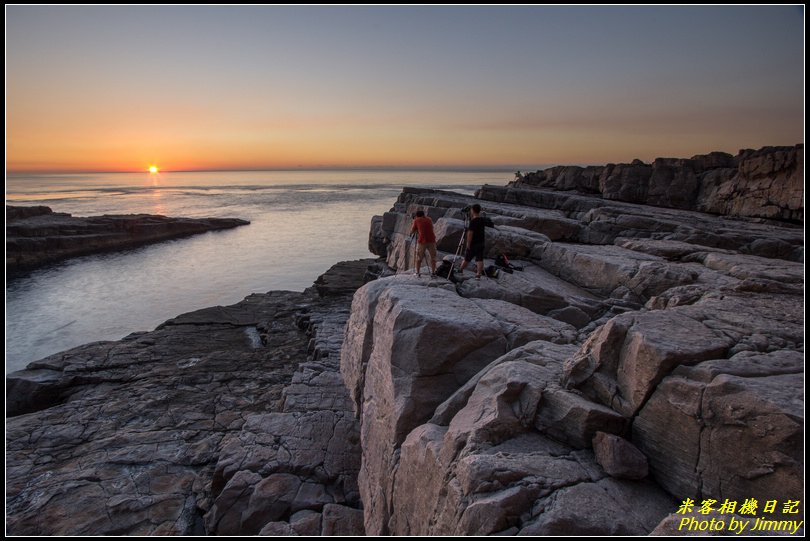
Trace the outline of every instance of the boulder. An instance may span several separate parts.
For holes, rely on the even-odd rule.
[[[237,472],[230,478],[205,518],[207,531],[222,531],[225,535],[242,530],[242,514],[244,509],[248,510],[246,521],[249,531],[258,532],[262,525],[272,520],[280,518],[289,511],[289,501],[274,505],[267,509],[261,509],[261,516],[257,516],[260,506],[267,503],[268,497],[261,497],[267,493],[272,494],[274,490],[285,494],[288,499],[293,499],[301,482],[293,475],[284,475],[272,476],[265,481],[258,473],[245,470]]]
[[[581,167],[577,166],[557,166],[549,169],[544,172],[530,173],[520,181],[521,184],[545,185],[560,190],[575,190],[598,193],[599,189],[599,179],[604,167],[596,166]]]
[[[518,360],[544,368],[546,381],[550,384],[559,382],[564,360],[569,357],[575,352],[576,348],[570,345],[559,345],[542,340],[538,340],[512,350],[495,360],[471,378],[437,408],[430,422],[442,426],[447,426],[455,415],[465,406],[480,379],[497,366],[503,363]]]
[[[39,216],[53,214],[52,208],[45,206],[29,206],[25,207],[6,205],[6,220],[9,221],[18,220],[35,216]],[[60,213],[61,216],[67,216],[63,213]]]
[[[801,439],[803,419],[803,355],[797,351],[780,351],[757,353],[746,351],[727,359],[708,361],[689,367],[681,367],[663,381],[640,412],[633,426],[633,439],[649,459],[650,470],[661,485],[677,498],[744,499],[755,493],[762,499],[798,499],[803,489],[799,472],[802,462]]]
[[[39,369],[29,369],[13,372],[6,377],[6,385],[7,396],[6,405],[6,416],[11,417],[47,408],[58,404],[64,400],[64,393],[69,390],[74,381],[73,377],[66,377],[62,371],[46,368]]]
[[[454,291],[452,285],[444,281],[423,282],[416,277],[403,275],[397,275],[373,281],[358,289],[353,298],[351,313],[346,328],[345,341],[341,350],[341,357],[340,368],[343,379],[354,405],[356,414],[361,415],[363,402],[362,393],[365,382],[366,367],[374,345],[374,323],[378,301],[382,293],[390,287],[395,284],[405,287],[435,287],[444,288]]]
[[[548,384],[546,370],[542,367],[523,361],[507,361],[488,370],[484,376],[479,379],[465,406],[453,418],[444,437],[443,452],[451,455],[441,457],[445,464],[451,463],[455,458],[455,454],[459,449],[473,450],[483,445],[487,446],[496,445],[523,431],[533,423],[545,388]]]
[[[520,184],[509,186],[501,186],[485,185],[476,192],[477,199],[485,201],[487,205],[494,203],[549,210],[559,210],[565,212],[568,217],[577,218],[592,209],[612,204],[593,196],[584,196],[580,194],[567,192],[557,192],[550,190],[530,187]]]
[[[316,536],[321,535],[322,527],[321,528],[322,514],[311,510],[301,510],[290,516],[289,523],[290,527],[297,535],[304,536]]]
[[[614,203],[609,206],[604,206],[593,208],[583,215],[581,220],[585,223],[577,240],[582,243],[604,245],[612,244],[619,237],[640,238],[681,236],[676,233],[683,224],[683,217],[671,212],[653,212],[649,209],[635,205],[626,205]]]
[[[607,407],[589,400],[574,392],[560,388],[556,385],[550,385],[543,394],[542,409],[535,418],[534,425],[537,430],[574,448],[582,449],[590,446],[592,440],[597,432],[602,431],[618,434],[623,434],[627,432],[630,420],[617,412]]]
[[[428,424],[416,428],[403,444],[394,489],[395,508],[390,524],[391,533],[398,535],[476,535],[491,534],[522,527],[528,512],[542,509],[535,502],[545,494],[554,493],[562,487],[591,482],[598,477],[597,468],[584,456],[571,455],[566,447],[535,434],[516,435],[497,446],[470,452],[460,448],[457,460],[447,463],[441,458],[455,455],[450,447],[456,439],[447,440],[444,436],[447,429]],[[568,533],[576,533],[578,529],[574,528]]]
[[[322,529],[320,535],[327,536],[351,536],[362,534],[363,530],[363,510],[335,504],[328,504],[324,506],[322,517]]]
[[[582,328],[590,323],[591,319],[585,311],[575,306],[568,306],[552,310],[547,313],[548,316],[563,322],[568,323],[578,329]]]
[[[434,231],[437,241],[437,249],[449,253],[454,254],[458,252],[459,245],[464,233],[464,221],[452,218],[442,218],[437,221],[434,226]],[[464,255],[463,245],[461,255]]]
[[[482,371],[460,409],[444,407],[444,418],[452,417],[447,427],[428,423],[414,429],[401,446],[393,490],[390,532],[397,535],[466,535],[531,533],[535,532],[575,534],[605,530],[637,534],[648,533],[673,508],[669,497],[649,483],[607,480],[589,451],[573,449],[565,444],[540,434],[535,424],[547,407],[546,394],[557,388],[550,358],[542,364],[526,361],[542,352],[536,341],[504,356],[505,360]],[[628,504],[617,504],[627,499],[644,502],[642,508],[607,526],[601,513],[620,514]],[[594,509],[597,517],[592,520],[573,520],[582,516],[581,509]]]
[[[701,435],[701,453],[697,467],[702,483],[701,491],[706,494],[717,495],[722,499],[743,498],[742,494],[757,494],[764,499],[798,499],[804,488],[800,475],[803,470],[804,383],[797,374],[784,374],[757,378],[746,378],[730,375],[720,375],[707,386],[703,397],[702,410],[706,427]],[[735,449],[746,449],[744,453],[734,453]],[[726,457],[722,461],[715,457]]]
[[[659,382],[676,366],[721,357],[734,344],[732,339],[706,326],[687,315],[678,307],[671,310],[624,314],[615,317],[590,337],[577,354],[566,363],[563,382],[570,388],[579,389],[589,397],[627,416],[633,416],[641,407]]]
[[[271,522],[265,525],[259,533],[260,536],[291,536],[296,535],[296,533],[288,522],[277,521],[279,522]]]
[[[445,289],[429,287],[395,277],[372,282],[356,293],[343,349],[348,353],[342,360],[342,371],[361,417],[361,444],[363,451],[359,483],[365,509],[365,526],[368,533],[385,533],[390,514],[392,473],[396,465],[395,452],[410,431],[428,419],[438,405],[484,366],[505,352],[508,342],[498,321],[471,301]]]
[[[646,457],[630,442],[619,436],[598,431],[593,439],[593,447],[596,460],[608,475],[616,478],[635,479],[644,479],[648,474],[648,465]]]

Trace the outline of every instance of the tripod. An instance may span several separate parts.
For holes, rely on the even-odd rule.
[[[464,227],[462,231],[458,246],[454,256],[452,264],[448,272],[447,279],[449,280],[452,273],[454,271],[456,262],[461,253],[465,243],[465,234],[469,226],[469,213],[466,208],[461,210],[464,214]]]
[[[418,248],[417,233],[412,233],[410,238],[413,245],[414,245],[413,258],[413,263],[416,268],[417,266],[416,271],[417,275],[421,274],[422,262],[419,256],[424,254],[418,254]],[[425,261],[426,266],[428,261]]]

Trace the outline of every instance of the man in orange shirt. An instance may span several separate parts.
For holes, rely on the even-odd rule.
[[[411,229],[411,234],[418,232],[416,260],[417,276],[421,276],[421,267],[425,249],[430,255],[430,260],[431,276],[435,276],[436,270],[436,240],[433,228],[433,223],[431,219],[425,215],[424,211],[418,210]]]

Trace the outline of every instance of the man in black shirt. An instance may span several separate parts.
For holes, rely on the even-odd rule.
[[[474,256],[476,260],[476,279],[479,279],[483,273],[484,259],[484,249],[486,220],[480,216],[481,208],[479,204],[474,204],[471,208],[471,214],[472,218],[466,231],[466,250],[463,264],[460,266],[462,273]]]

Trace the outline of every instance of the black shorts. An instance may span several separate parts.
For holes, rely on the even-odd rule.
[[[474,244],[467,248],[464,258],[465,262],[470,262],[474,257],[478,261],[484,261],[484,244],[482,243],[480,244]]]

